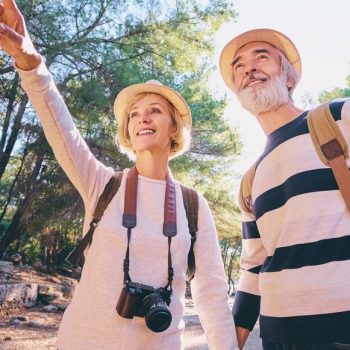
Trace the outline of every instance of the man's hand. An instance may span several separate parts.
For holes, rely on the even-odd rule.
[[[3,0],[0,5],[0,47],[8,54],[13,57],[18,68],[25,70],[30,70],[35,68],[41,63],[41,55],[36,51],[27,31],[24,19],[14,0]]]
[[[237,326],[236,327],[236,332],[238,344],[239,349],[242,350],[248,337],[250,333],[250,330]]]

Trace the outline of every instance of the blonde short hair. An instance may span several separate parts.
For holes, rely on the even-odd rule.
[[[167,102],[170,113],[173,123],[176,127],[176,130],[172,133],[171,137],[172,139],[169,158],[171,159],[184,153],[189,149],[191,139],[189,127],[185,127],[184,121],[177,110],[172,103],[163,96],[159,94],[159,96],[163,97]],[[128,129],[129,117],[129,113],[134,104],[143,98],[151,94],[156,94],[154,93],[149,93],[141,93],[134,96],[128,101],[127,108],[125,109],[125,113],[118,126],[118,130],[116,140],[116,142],[121,152],[127,154],[131,160],[135,160],[135,151],[132,145]]]

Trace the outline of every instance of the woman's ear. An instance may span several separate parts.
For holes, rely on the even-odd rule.
[[[173,139],[176,135],[178,130],[178,126],[175,121],[173,121],[171,126],[170,129],[170,137]]]

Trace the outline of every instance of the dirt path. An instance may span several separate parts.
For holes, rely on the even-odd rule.
[[[200,323],[198,316],[194,308],[191,300],[187,300],[186,305],[184,318],[186,325],[184,340],[185,350],[208,350],[208,348],[205,335]],[[259,328],[260,327],[256,326],[250,335],[244,348],[244,350],[262,350],[261,341],[259,335]],[[230,302],[232,308],[233,299],[231,299]]]
[[[57,275],[49,275],[22,268],[15,271],[14,282],[29,283],[36,283],[46,286],[55,296],[54,304],[63,310],[59,311],[49,312],[43,309],[44,305],[39,303],[40,307],[5,310],[0,309],[0,350],[56,350],[55,344],[57,331],[62,317],[64,307],[68,304],[75,285],[78,281]],[[208,350],[206,339],[191,299],[186,299],[184,319],[186,325],[184,337],[184,349],[189,350]],[[261,346],[258,334],[259,330],[255,329],[250,336],[246,345],[245,350],[260,350]],[[230,300],[232,306],[233,299]]]
[[[0,326],[0,349],[5,350],[38,350],[55,349],[56,334],[60,320],[61,320],[62,314],[52,313],[48,315],[42,312],[36,311],[29,311],[31,312],[20,313],[20,315],[25,315],[29,319],[33,319],[37,323],[36,327],[24,325],[23,326],[17,325],[12,325],[8,326],[8,322]]]
[[[54,350],[57,330],[63,313],[46,313],[39,309],[34,309],[19,311],[10,316],[4,317],[0,323],[0,349],[5,350]],[[185,350],[204,350],[208,349],[205,336],[203,330],[200,325],[199,320],[194,308],[191,300],[187,300],[185,314],[184,318],[186,323],[186,328],[184,338]],[[255,328],[248,340],[245,350],[257,350],[261,349],[260,341],[258,335],[258,329]],[[19,323],[18,325],[13,324],[9,325],[10,319],[14,323],[15,316],[25,316],[29,321]]]

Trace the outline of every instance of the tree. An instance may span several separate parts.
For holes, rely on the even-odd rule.
[[[339,98],[345,98],[350,97],[350,77],[349,75],[346,79],[346,83],[347,87],[343,89],[339,88],[336,88],[330,91],[323,91],[320,95],[318,99],[320,103]]]
[[[211,202],[210,193],[221,194],[223,173],[240,147],[236,131],[230,128],[221,115],[227,101],[215,99],[205,87],[212,67],[210,62],[213,52],[213,35],[222,23],[236,17],[231,4],[224,0],[212,0],[203,5],[200,1],[181,0],[173,4],[151,0],[139,1],[107,0],[64,1],[52,0],[19,0],[18,4],[27,20],[27,26],[37,48],[43,55],[73,116],[78,127],[94,153],[100,160],[118,170],[131,164],[116,148],[113,141],[116,129],[112,108],[115,95],[127,85],[155,78],[183,93],[192,110],[194,122],[193,131],[194,139],[190,153],[173,161],[171,165],[175,174],[186,182],[201,187]],[[3,206],[1,223],[8,222],[7,228],[0,238],[0,258],[15,239],[19,243],[13,248],[25,250],[26,242],[41,234],[59,231],[74,238],[81,221],[83,209],[79,197],[57,165],[51,150],[41,138],[41,128],[26,96],[20,88],[20,82],[8,57],[1,53],[0,84],[0,120],[1,126],[0,149],[0,200]],[[215,183],[209,179],[213,174],[217,174]],[[224,197],[226,202],[232,201],[232,197]],[[55,252],[64,251],[68,247],[62,247]],[[40,245],[39,236],[35,244]],[[49,202],[51,207],[45,206]]]

